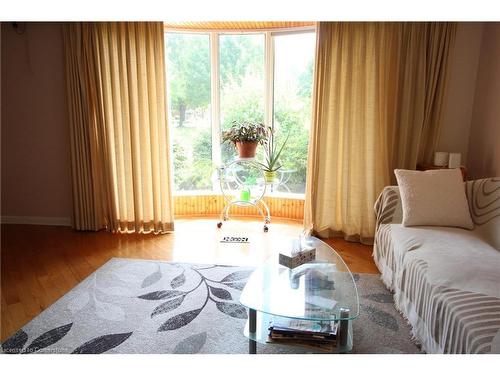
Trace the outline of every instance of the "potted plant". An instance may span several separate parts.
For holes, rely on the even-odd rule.
[[[280,156],[288,140],[290,133],[289,133],[284,141],[279,148],[275,141],[274,129],[270,128],[268,130],[268,135],[267,139],[264,143],[264,162],[259,164],[263,167],[265,179],[267,183],[272,183],[276,178],[277,172],[282,166],[279,162]]]
[[[238,152],[240,158],[251,158],[255,157],[257,145],[260,143],[263,144],[267,138],[267,130],[264,124],[260,123],[247,121],[241,122],[234,121],[230,129],[222,133],[222,143],[229,142],[233,142]]]

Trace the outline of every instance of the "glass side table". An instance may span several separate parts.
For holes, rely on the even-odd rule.
[[[275,317],[282,317],[303,320],[338,322],[337,337],[337,343],[332,352],[337,353],[349,352],[352,348],[353,342],[352,337],[353,333],[352,322],[359,314],[359,300],[356,285],[352,274],[340,255],[328,245],[319,239],[311,237],[310,244],[316,248],[316,260],[292,269],[282,266],[278,263],[278,253],[270,258],[253,272],[244,288],[240,297],[240,303],[249,309],[249,316],[245,329],[245,335],[249,340],[249,354],[256,354],[256,343],[266,343],[268,339],[268,330],[270,321]]]

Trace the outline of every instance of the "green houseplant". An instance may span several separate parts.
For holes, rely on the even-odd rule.
[[[280,156],[288,140],[290,134],[289,132],[287,136],[283,143],[279,147],[275,142],[275,136],[273,128],[268,128],[268,136],[264,144],[264,163],[259,163],[262,167],[264,171],[265,178],[267,183],[272,183],[276,178],[277,172],[282,166],[279,162]]]
[[[264,144],[267,138],[268,134],[267,130],[264,124],[255,122],[247,122],[249,121],[240,122],[234,121],[230,129],[227,130],[222,133],[222,143],[229,142],[233,142],[238,152],[240,158],[251,158],[255,157],[256,149],[258,144]]]

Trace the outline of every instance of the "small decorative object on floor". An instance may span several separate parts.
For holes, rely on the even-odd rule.
[[[292,241],[291,248],[279,252],[279,264],[292,269],[301,265],[315,260],[316,249],[307,245],[302,234],[299,238]]]
[[[232,236],[224,236],[220,242],[225,243],[249,243],[249,239],[248,237]]]

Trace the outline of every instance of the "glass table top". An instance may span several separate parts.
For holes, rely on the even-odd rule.
[[[359,314],[359,301],[355,281],[349,269],[338,253],[327,244],[314,237],[308,237],[307,245],[316,248],[316,258],[314,262],[307,263],[292,269],[280,265],[278,261],[278,252],[272,256],[252,273],[240,297],[240,303],[246,307],[263,313],[304,320],[340,320],[355,319]],[[341,314],[341,309],[349,309],[348,315]]]

